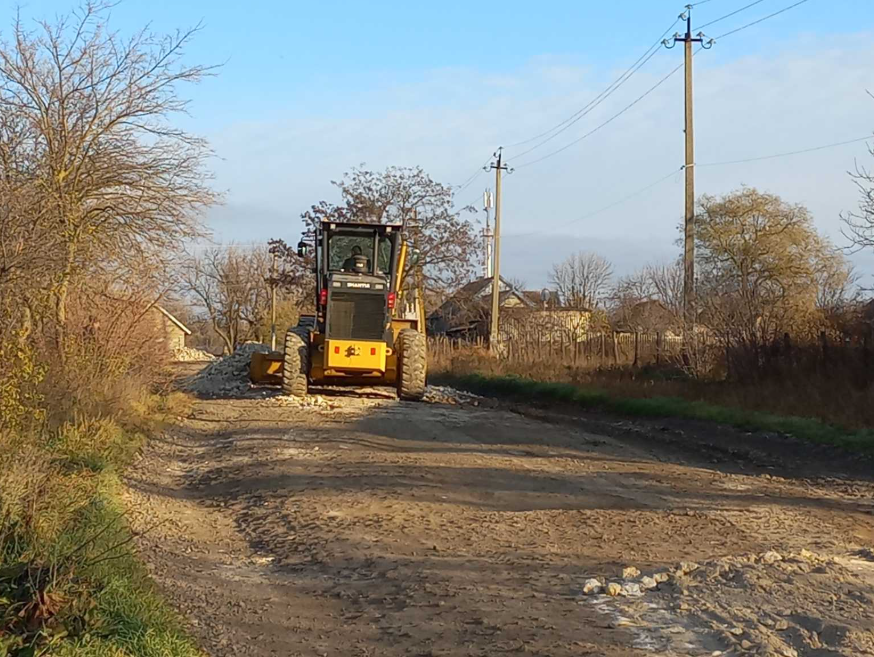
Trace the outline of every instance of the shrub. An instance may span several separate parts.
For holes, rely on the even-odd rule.
[[[9,432],[24,430],[43,421],[45,417],[43,405],[44,399],[39,389],[45,375],[45,367],[38,364],[32,347],[26,342],[7,341],[0,343],[0,432],[5,431]]]

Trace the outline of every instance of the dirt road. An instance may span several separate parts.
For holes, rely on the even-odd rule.
[[[271,655],[540,655],[545,656],[677,654],[846,655],[874,654],[874,488],[860,476],[801,478],[788,461],[714,457],[714,451],[684,448],[683,431],[650,425],[569,419],[547,422],[484,401],[460,405],[399,403],[378,390],[365,394],[333,393],[307,407],[278,397],[201,400],[163,439],[154,441],[128,480],[133,526],[154,529],[140,539],[140,551],[166,595],[187,615],[205,650],[212,656]],[[582,593],[589,578],[625,585],[619,597]],[[629,565],[667,581],[648,591],[652,581],[622,570]]]

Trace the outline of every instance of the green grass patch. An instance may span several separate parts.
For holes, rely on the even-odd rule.
[[[649,418],[676,418],[712,422],[749,431],[762,431],[788,435],[812,442],[837,446],[852,451],[874,455],[874,431],[868,430],[851,431],[813,418],[778,415],[674,397],[656,396],[642,398],[620,396],[601,389],[565,383],[544,382],[518,376],[484,376],[480,374],[459,374],[443,373],[433,377],[440,382],[481,395],[507,397],[522,401],[557,402],[588,410],[593,410],[627,416]]]
[[[132,550],[132,534],[123,512],[120,475],[145,440],[142,432],[106,418],[65,424],[57,430],[11,436],[0,434],[0,657],[38,657],[44,655],[67,657],[200,657],[202,653],[186,635],[177,615],[165,602]]]
[[[93,565],[87,566],[82,574],[88,583],[93,601],[93,610],[89,626],[83,634],[63,643],[52,653],[62,657],[199,657],[203,654],[186,635],[177,615],[164,601],[145,569],[132,552],[130,544],[131,535],[124,518],[115,492],[120,485],[115,476],[107,476],[99,493],[83,516],[81,526],[65,537],[65,541],[79,544],[88,537],[104,532],[88,549]]]

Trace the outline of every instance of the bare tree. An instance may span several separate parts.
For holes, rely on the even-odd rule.
[[[385,171],[377,172],[355,168],[333,183],[340,191],[342,199],[340,205],[323,201],[311,208],[301,216],[310,228],[323,219],[405,224],[407,239],[419,250],[426,297],[439,296],[458,287],[470,277],[474,270],[479,243],[474,234],[473,224],[462,216],[466,209],[457,212],[453,207],[453,187],[435,181],[420,168],[389,167]],[[414,269],[409,262],[402,273],[402,285]]]
[[[612,265],[602,256],[589,252],[579,252],[570,256],[562,262],[553,266],[550,276],[550,283],[558,294],[564,306],[579,308],[596,308],[603,303],[608,293],[610,283],[613,273]]]
[[[199,213],[218,198],[209,186],[204,164],[209,152],[204,141],[170,125],[169,118],[185,110],[187,102],[176,94],[179,84],[197,82],[208,73],[207,67],[182,65],[183,50],[198,29],[161,37],[143,30],[126,39],[111,31],[105,23],[111,5],[88,3],[75,13],[29,30],[20,19],[13,24],[11,40],[0,43],[0,162],[4,201],[0,230],[17,235],[11,242],[4,241],[2,268],[7,274],[20,265],[21,239],[46,251],[49,267],[43,267],[41,288],[51,292],[56,347],[63,359],[69,290],[83,271],[114,271],[132,259],[147,258],[158,260],[178,248],[181,240],[199,234]],[[31,219],[30,234],[15,231],[15,217],[24,211]],[[25,192],[17,208],[9,204],[17,190]]]
[[[678,326],[683,315],[684,285],[684,270],[682,260],[678,259],[672,262],[647,265],[644,269],[644,274],[651,289],[651,296],[662,304],[675,319]]]
[[[677,329],[682,325],[683,293],[683,268],[681,259],[666,263],[648,264],[637,271],[618,280],[610,295],[611,318],[614,325],[646,331]]]
[[[874,248],[874,173],[862,165],[857,164],[855,170],[850,175],[860,192],[860,199],[857,211],[844,213],[841,217],[845,225],[844,234],[856,248]],[[869,147],[870,154],[874,157],[874,148]]]
[[[267,324],[270,306],[270,274],[269,255],[265,249],[248,250],[232,245],[225,247],[213,247],[189,259],[184,265],[182,271],[183,287],[198,307],[206,313],[215,332],[221,339],[227,352],[232,352],[242,342],[248,339],[263,341],[264,336],[262,332]]]

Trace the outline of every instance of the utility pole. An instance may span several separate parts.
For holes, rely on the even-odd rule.
[[[701,31],[693,37],[691,23],[692,5],[687,5],[684,13],[679,17],[686,22],[686,35],[675,34],[671,39],[666,39],[662,44],[671,49],[678,43],[684,43],[685,75],[685,190],[684,237],[684,292],[683,296],[684,306],[684,342],[688,348],[690,335],[694,332],[694,328],[697,321],[697,306],[695,276],[695,174],[693,100],[693,44],[701,44],[703,48],[711,48],[714,41],[705,39],[705,35]],[[689,357],[687,348],[685,357]]]
[[[277,282],[277,253],[272,250],[271,283],[271,351],[276,351],[276,304]]]
[[[483,230],[483,244],[484,250],[483,255],[484,259],[483,266],[483,278],[489,278],[493,276],[492,265],[494,238],[490,222],[490,210],[493,205],[493,197],[490,189],[485,189],[483,199],[483,207],[486,217],[485,226]]]
[[[424,281],[423,270],[421,260],[415,266],[414,280],[416,289],[416,308],[419,331],[424,334],[426,330],[426,320],[424,308]],[[413,222],[416,229],[413,233],[414,248],[418,253],[420,246],[420,232],[421,228],[418,221],[418,209],[414,207],[412,211],[413,217]]]
[[[494,262],[492,282],[492,300],[490,334],[489,347],[493,352],[497,351],[499,340],[500,280],[500,233],[502,190],[502,172],[509,170],[502,160],[502,148],[499,148],[496,154],[497,161],[489,165],[485,170],[494,170],[496,174],[495,199],[494,255]]]

